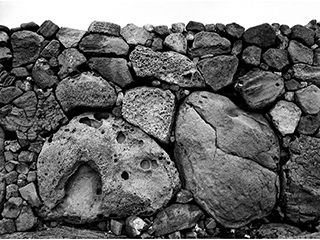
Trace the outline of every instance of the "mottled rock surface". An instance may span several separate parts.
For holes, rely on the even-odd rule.
[[[42,58],[39,58],[36,62],[32,70],[32,76],[34,81],[40,88],[44,89],[49,87],[53,87],[54,85],[58,83],[58,79],[53,70],[46,59]]]
[[[312,65],[313,61],[313,50],[294,40],[293,40],[289,42],[288,52],[290,58],[293,63],[305,63],[311,65]]]
[[[61,67],[58,73],[59,78],[62,79],[63,79],[69,75],[78,71],[78,68],[86,62],[86,57],[75,48],[69,48],[67,49],[66,49],[60,54],[58,58],[59,64]]]
[[[296,79],[304,81],[313,83],[317,86],[320,87],[320,67],[312,66],[305,64],[296,64],[292,66],[293,72],[293,77],[297,78]]]
[[[257,237],[259,238],[276,239],[280,239],[291,238],[298,235],[302,233],[302,231],[298,228],[297,227],[286,224],[280,223],[269,223],[271,224],[266,224],[261,226],[257,231]]]
[[[246,48],[245,48],[242,53],[242,59],[246,64],[254,66],[258,66],[260,64],[261,58],[261,52],[262,52],[261,48],[260,48],[256,46],[250,46]]]
[[[183,34],[181,33],[172,33],[166,37],[163,44],[164,44],[164,46],[170,50],[183,54],[186,54],[187,50],[187,40]]]
[[[263,53],[262,57],[264,61],[268,66],[277,70],[280,71],[286,66],[289,64],[288,56],[288,52],[287,51],[282,49],[270,48],[264,53]]]
[[[65,48],[77,47],[78,45],[78,44],[86,32],[87,31],[75,29],[71,28],[63,27],[61,28],[60,28],[56,35],[57,38],[62,44]]]
[[[50,38],[54,36],[57,32],[59,29],[59,27],[54,23],[50,20],[45,20],[40,27],[37,32],[38,33],[46,38]]]
[[[317,86],[313,85],[311,85],[307,87],[299,90],[295,92],[295,96],[297,104],[300,106],[304,113],[309,114],[316,114],[320,112],[320,90]]]
[[[256,45],[262,48],[266,48],[275,45],[276,41],[276,34],[272,27],[269,24],[265,23],[248,29],[244,32],[243,37],[244,42],[245,42],[249,44]]]
[[[12,58],[12,53],[10,49],[6,47],[0,47],[0,63],[3,63],[11,60]]]
[[[315,33],[313,30],[298,24],[292,27],[291,30],[290,38],[299,41],[308,46],[312,46],[315,42]]]
[[[120,33],[121,35],[129,45],[139,45],[146,46],[151,44],[153,39],[153,35],[145,29],[141,27],[139,27],[133,24],[127,24],[126,26],[121,29]]]
[[[37,217],[35,217],[30,206],[23,206],[21,210],[21,212],[19,216],[15,221],[15,223],[17,231],[25,231],[29,230],[33,228],[37,222]]]

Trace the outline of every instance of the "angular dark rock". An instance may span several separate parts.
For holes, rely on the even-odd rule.
[[[301,25],[296,25],[292,27],[291,30],[290,38],[298,41],[308,46],[312,46],[315,42],[315,32],[312,30]]]
[[[288,51],[290,58],[293,63],[305,63],[311,65],[312,65],[313,61],[313,50],[294,40],[291,40],[289,43]]]
[[[7,33],[3,31],[0,31],[0,47],[3,47],[8,46],[9,37]]]
[[[135,46],[138,45],[147,46],[151,46],[152,41],[154,37],[154,35],[146,30],[146,29],[137,26],[133,24],[128,24],[123,28],[121,29],[120,33],[127,43],[127,44]]]
[[[60,46],[60,42],[58,40],[54,39],[53,39],[45,46],[41,52],[40,56],[47,58],[58,57],[58,54],[59,56],[61,50]]]
[[[245,31],[242,38],[244,42],[249,44],[256,45],[262,48],[272,47],[276,42],[276,34],[272,27],[269,24],[266,23],[253,27],[250,28]]]
[[[172,33],[166,37],[163,43],[164,46],[168,48],[168,49],[182,54],[186,54],[187,52],[187,41],[185,37],[182,33]]]
[[[9,87],[5,87],[0,89],[0,104],[7,104],[14,100],[16,98],[23,94],[23,93],[20,89],[16,87],[11,86]]]
[[[320,87],[320,67],[311,66],[307,64],[296,64],[292,66],[293,72],[293,77],[299,80],[300,80],[313,83],[314,84],[319,87]]]
[[[196,32],[205,31],[205,27],[203,23],[194,21],[189,21],[187,25],[186,24],[186,29],[187,31],[191,31]]]
[[[285,87],[287,91],[295,91],[300,89],[301,88],[302,88],[301,84],[296,80],[295,79],[291,79],[287,81],[285,81]]]
[[[78,71],[77,68],[86,62],[86,57],[75,48],[68,48],[70,49],[66,49],[60,54],[58,58],[59,64],[61,67],[59,72],[58,73],[59,78],[62,79],[73,73]]]
[[[283,35],[288,36],[291,34],[291,28],[287,25],[283,24],[280,26],[280,30]]]
[[[59,28],[57,25],[50,20],[45,20],[40,27],[37,32],[38,33],[44,37],[47,38],[51,38],[58,32]]]
[[[237,70],[238,64],[238,58],[234,56],[222,55],[221,56],[217,56],[212,58],[206,58],[198,62],[197,66],[199,70],[202,74],[206,83],[210,86],[211,86],[214,91],[217,91],[226,86],[227,86],[232,83],[234,74]]]
[[[245,63],[249,65],[258,66],[260,64],[261,56],[261,52],[262,52],[261,48],[254,46],[250,46],[246,48],[243,51],[242,55],[242,59]]]
[[[154,28],[154,32],[157,34],[163,39],[171,33],[168,27],[169,26],[163,25],[158,25],[160,26],[155,26]]]
[[[320,125],[320,113],[316,114],[318,115],[310,115],[302,116],[301,118],[297,129],[300,134],[309,135],[313,135],[319,129]]]
[[[286,66],[289,64],[288,56],[288,52],[287,51],[282,49],[270,48],[264,54],[263,52],[262,58],[264,61],[268,66],[277,70],[280,71]]]
[[[22,23],[20,26],[21,29],[23,30],[27,30],[36,32],[39,28],[39,25],[31,21],[31,22],[26,23]]]
[[[86,32],[87,31],[75,29],[63,27],[61,28],[60,28],[56,35],[56,37],[62,44],[65,48],[77,47],[78,45],[78,44]]]
[[[51,68],[47,60],[43,58],[39,58],[36,62],[32,70],[32,76],[34,81],[37,85],[39,87],[43,89],[52,87],[56,84],[58,83],[58,78],[55,74],[55,73]]]
[[[98,33],[115,36],[118,37],[120,36],[120,32],[121,28],[120,25],[108,22],[97,21],[93,21],[90,25],[88,29],[88,32],[93,33]]]
[[[226,29],[225,29],[227,34],[230,36],[234,38],[241,38],[245,30],[245,28],[238,24],[233,22],[233,23],[228,24],[226,25]]]
[[[10,49],[6,47],[0,47],[0,63],[4,63],[11,60],[12,58],[12,54]]]

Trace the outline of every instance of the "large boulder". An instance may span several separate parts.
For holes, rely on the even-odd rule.
[[[39,189],[40,196],[49,213],[46,217],[51,218],[64,216],[74,222],[84,222],[96,220],[97,216],[116,217],[127,217],[133,215],[149,216],[166,205],[180,187],[180,182],[178,172],[168,154],[153,140],[141,130],[122,120],[106,113],[101,112],[92,114],[88,113],[78,116],[71,120],[69,124],[60,128],[53,136],[46,141],[39,156],[37,165]]]
[[[190,59],[183,55],[175,52],[170,51],[166,52],[156,52],[149,48],[141,46],[137,46],[131,53],[129,57],[130,61],[132,62],[133,68],[137,76],[142,77],[153,77],[167,82],[171,84],[176,84],[182,87],[205,87],[205,83],[199,71],[197,71],[196,66]]]
[[[275,173],[279,159],[279,147],[278,140],[265,119],[259,114],[249,114],[241,110],[226,97],[207,92],[193,92],[181,106],[178,113],[175,130],[176,140],[174,154],[180,173],[186,189],[192,192],[197,203],[220,223],[226,227],[235,228],[246,225],[252,220],[261,218],[269,214],[275,205],[278,191],[278,177]]]
[[[260,25],[256,26],[250,28],[245,31],[242,37],[244,42],[249,44],[256,45],[262,48],[266,48],[275,45],[276,41],[276,34],[273,28],[269,24],[265,23]]]

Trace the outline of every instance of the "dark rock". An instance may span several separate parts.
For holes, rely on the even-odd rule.
[[[236,90],[240,93],[249,108],[254,109],[261,109],[270,106],[284,91],[284,84],[283,79],[279,76],[273,73],[256,69],[249,72],[243,76],[237,79],[237,82],[235,86]]]
[[[240,54],[242,52],[243,44],[242,40],[239,39],[237,40],[233,43],[233,46],[231,52],[232,55],[236,55],[236,56]]]
[[[153,77],[162,80],[171,84],[176,84],[182,87],[190,87],[188,88],[197,87],[195,88],[205,87],[205,83],[201,75],[197,70],[196,66],[190,59],[183,55],[175,52],[155,52],[148,48],[141,46],[137,46],[131,53],[129,57],[130,61],[132,62],[133,68],[137,76],[142,77]]]
[[[19,162],[16,166],[16,171],[20,174],[27,174],[29,170],[29,168],[27,164],[22,162],[20,164]],[[19,176],[18,174],[18,178],[19,180]]]
[[[320,48],[316,48],[313,52],[314,52],[314,56],[313,63],[314,66],[320,66]]]
[[[309,114],[316,114],[320,112],[320,90],[317,86],[313,85],[311,85],[307,87],[299,90],[295,92],[295,98],[297,103],[303,111],[304,113]]]
[[[244,42],[249,44],[256,45],[262,48],[266,48],[271,47],[276,44],[276,34],[272,27],[269,24],[265,23],[260,25],[253,27],[250,28],[245,31],[242,38]]]
[[[182,54],[186,54],[187,52],[187,41],[185,37],[182,33],[172,33],[166,37],[163,43],[164,47],[168,48],[168,49]]]
[[[97,71],[103,78],[116,84],[122,88],[123,88],[134,82],[134,80],[130,72],[127,61],[125,59],[121,58],[116,58],[96,57],[92,57],[88,62],[89,65],[91,69]]]
[[[168,27],[169,26],[163,25],[158,25],[160,26],[155,26],[154,28],[154,32],[157,34],[163,39],[171,33]]]
[[[291,79],[287,81],[285,81],[285,87],[287,91],[295,91],[301,88],[302,88],[301,84],[297,81],[295,79]]]
[[[30,22],[26,23],[22,23],[20,26],[21,29],[23,30],[27,30],[36,32],[39,28],[39,25],[33,22]]]
[[[70,49],[65,49],[59,56],[58,58],[59,64],[61,67],[58,73],[59,78],[62,79],[75,72],[78,72],[78,67],[79,67],[86,62],[86,57],[75,48],[68,48]]]
[[[144,86],[128,90],[124,96],[122,108],[122,115],[125,120],[134,125],[139,127],[143,130],[148,134],[159,140],[160,142],[168,144],[174,119],[175,111],[175,96],[168,90],[165,91],[159,88],[147,87]]]
[[[193,58],[196,57],[200,57],[206,55],[210,55],[214,56],[229,53],[231,50],[231,44],[229,40],[220,36],[216,33],[212,32],[200,32],[196,34],[195,33],[195,37],[192,46],[189,50],[188,54]]]
[[[127,44],[135,46],[138,45],[147,46],[152,43],[154,36],[153,34],[149,32],[145,29],[141,27],[139,27],[133,24],[128,24],[123,28],[121,29],[120,33],[127,43]]]
[[[41,203],[41,202],[38,196],[35,185],[34,183],[29,183],[29,184],[19,189],[19,192],[22,198],[26,200],[31,206],[35,207],[39,207]]]
[[[13,101],[14,106],[18,108],[23,109],[26,116],[26,117],[30,118],[34,117],[37,110],[36,106],[37,104],[37,98],[34,92],[32,91],[28,91]]]
[[[115,234],[117,236],[121,235],[123,227],[124,224],[122,222],[112,219],[111,218],[110,224],[110,228],[111,232]]]
[[[179,203],[180,203],[184,204],[192,201],[193,200],[193,196],[191,192],[187,190],[183,189],[182,189],[177,193],[176,198],[176,202]]]
[[[275,239],[282,239],[291,238],[301,234],[301,230],[298,228],[297,227],[286,224],[280,223],[268,223],[270,224],[265,224],[260,227],[257,231],[256,233],[258,238]]]
[[[16,68],[13,68],[11,71],[11,75],[12,73],[15,77],[20,78],[27,78],[25,77],[29,76],[29,74],[25,67],[20,67]]]
[[[223,35],[225,35],[226,31],[226,26],[224,24],[220,23],[216,23],[215,26],[215,30],[218,34]]]
[[[290,58],[293,63],[305,63],[311,65],[312,65],[313,61],[313,50],[294,40],[291,40],[289,43],[288,51]]]
[[[56,35],[56,37],[62,44],[65,48],[77,47],[80,41],[86,32],[86,31],[75,29],[63,27],[61,28],[60,28]]]
[[[34,81],[37,85],[39,87],[43,89],[52,87],[58,83],[58,79],[54,72],[49,65],[47,60],[43,58],[39,58],[36,62],[32,70],[32,76]]]
[[[11,219],[3,219],[1,220],[0,221],[0,235],[8,233],[12,233],[16,231],[16,228],[13,220]],[[2,235],[1,237],[3,237]]]
[[[5,193],[6,189],[6,186],[4,181],[0,182],[0,203],[3,204],[3,200],[4,202],[6,195],[6,191]]]
[[[9,37],[8,34],[2,31],[0,31],[0,47],[3,47],[8,46]]]
[[[215,32],[215,24],[206,24],[205,27],[205,31],[208,32]]]
[[[315,32],[312,30],[301,25],[296,25],[292,27],[291,30],[290,38],[298,41],[310,47],[311,46],[315,43]]]
[[[47,38],[51,38],[58,32],[59,28],[58,26],[51,21],[49,20],[45,20],[40,27],[37,32],[38,33],[44,37]]]
[[[19,67],[19,66],[35,62],[39,56],[41,48],[42,43],[45,39],[43,37],[35,33],[30,31],[24,30],[25,31],[21,31],[13,33],[11,37],[11,41],[13,53],[13,61],[12,63],[13,67]]]
[[[30,206],[23,206],[21,210],[21,212],[19,216],[15,221],[16,229],[21,232],[29,230],[33,228],[37,222],[37,217],[35,216],[34,215]]]
[[[120,32],[121,28],[120,25],[108,22],[97,21],[93,21],[90,25],[88,29],[88,32],[93,33],[98,33],[115,36],[118,37],[120,36]]]
[[[180,187],[179,175],[168,155],[157,143],[141,130],[127,123],[120,118],[116,118],[109,114],[100,112],[100,113],[80,115],[71,120],[69,124],[60,128],[54,136],[46,141],[38,158],[37,166],[39,193],[42,200],[51,213],[48,218],[59,217],[71,217],[73,223],[77,221],[83,222],[95,220],[98,214],[102,214],[106,217],[112,216],[117,217],[126,217],[134,215],[145,216],[151,215],[168,203],[173,196]],[[79,221],[74,217],[80,217]]]
[[[112,55],[123,56],[128,54],[129,48],[128,44],[121,38],[119,37],[109,36],[98,34],[92,34],[85,36],[81,41],[78,48],[83,52],[88,54],[103,55]]]
[[[2,217],[6,218],[15,219],[19,216],[20,212],[20,207],[22,204],[23,200],[19,197],[12,197],[4,204],[4,208],[2,213]]]
[[[286,36],[289,36],[291,33],[291,28],[287,25],[281,25],[280,28],[281,33]]]
[[[246,48],[243,51],[242,55],[242,59],[245,63],[249,65],[258,66],[260,64],[261,56],[261,52],[262,52],[261,48],[254,46],[250,46]]]
[[[58,54],[59,56],[61,50],[60,47],[60,42],[58,40],[54,39],[53,39],[45,46],[41,52],[41,56],[47,58],[58,57]]]
[[[9,35],[10,35],[10,30],[7,26],[1,25],[0,26],[0,31],[4,31],[5,32]]]
[[[65,112],[69,112],[75,108],[81,107],[100,108],[100,109],[112,107],[115,103],[116,99],[115,89],[106,81],[100,77],[96,77],[89,73],[82,73],[81,75],[74,77],[67,78],[61,81],[58,85],[55,92],[56,97],[62,108]]]
[[[285,50],[273,48],[269,48],[264,54],[263,52],[262,58],[264,61],[268,66],[277,70],[280,71],[286,66],[289,64],[288,56],[288,52]]]
[[[6,47],[0,47],[0,63],[4,63],[8,61],[12,60],[12,54],[10,49]]]
[[[232,37],[235,38],[241,38],[245,30],[245,28],[238,24],[233,22],[234,23],[227,24],[225,29],[227,34]]]
[[[155,218],[152,227],[155,231],[155,236],[157,237],[171,233],[177,231],[194,227],[199,219],[203,216],[203,212],[196,205],[182,204],[173,204],[158,213]]]
[[[269,214],[274,207],[278,192],[278,178],[276,172],[280,152],[278,140],[265,119],[259,114],[252,115],[241,110],[227,98],[219,95],[207,92],[194,92],[188,96],[180,108],[177,118],[175,132],[175,144],[174,155],[180,171],[180,175],[184,182],[187,190],[191,191],[196,202],[209,214],[225,227],[236,228],[243,226],[255,219],[259,219]]]
[[[320,173],[318,163],[320,160],[319,150],[320,144],[320,139],[304,135],[301,135],[289,144],[289,148],[291,157],[284,167],[284,170],[286,174],[286,189],[285,187],[286,201],[285,210],[287,219],[292,222],[298,224],[316,222],[320,214],[320,207],[318,203],[319,195],[318,191],[319,181],[318,177]]]
[[[127,236],[133,238],[140,236],[143,231],[147,230],[148,225],[147,224],[147,223],[140,218],[136,216],[130,216],[130,217],[126,219],[125,225],[126,233]]]
[[[7,104],[14,100],[16,98],[23,94],[23,93],[19,88],[11,86],[3,88],[0,88],[0,104]]]
[[[205,27],[203,23],[194,21],[189,21],[187,25],[186,24],[186,29],[187,31],[191,31],[196,32],[205,31]]]
[[[7,71],[3,70],[0,74],[0,87],[6,87],[12,85],[13,85],[14,81],[15,81],[15,77],[9,74]]]
[[[197,66],[199,70],[202,74],[206,83],[210,86],[211,86],[214,91],[217,91],[226,86],[227,86],[232,83],[234,74],[237,70],[238,64],[238,58],[234,56],[220,55],[222,56],[218,56],[211,58],[206,58],[200,61]]]
[[[300,80],[313,83],[317,86],[320,87],[320,67],[316,67],[305,64],[296,64],[292,66],[293,72],[293,77],[299,80]]]
[[[318,115],[310,115],[302,116],[298,126],[298,131],[300,134],[309,135],[313,135],[317,130],[320,126],[320,113],[316,114]]]

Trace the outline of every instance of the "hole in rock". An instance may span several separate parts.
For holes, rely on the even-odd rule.
[[[118,132],[116,139],[119,144],[120,142],[120,144],[124,142],[126,138],[126,137],[122,131]]]
[[[109,117],[109,113],[107,112],[100,112],[98,113],[94,113],[94,115],[93,115],[95,119],[98,119],[96,120],[101,121],[103,119],[108,119]]]
[[[123,171],[121,175],[121,176],[124,180],[128,180],[129,179],[129,175],[128,172],[124,171]]]
[[[278,83],[274,84],[278,87],[281,85]]]
[[[147,159],[143,160],[140,162],[140,167],[143,169],[149,169],[151,165],[150,161]]]
[[[192,73],[189,73],[183,76],[186,80],[191,80],[192,78]]]
[[[89,117],[82,117],[84,118],[80,118],[79,121],[80,123],[85,124],[91,127],[95,128],[99,128],[102,124],[102,123],[96,120],[88,118]]]

